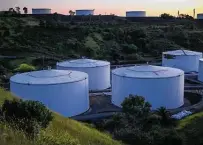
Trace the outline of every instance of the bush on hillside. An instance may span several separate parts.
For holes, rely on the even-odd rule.
[[[5,123],[8,123],[13,129],[17,130],[22,131],[26,134],[29,139],[33,139],[37,137],[41,130],[41,127],[38,122],[32,119],[31,120],[29,119],[14,119],[16,120],[10,119],[9,121],[4,120],[2,120],[7,122]]]
[[[26,64],[21,64],[20,66],[13,70],[16,72],[24,73],[25,72],[35,71],[36,69],[34,66]]]
[[[10,126],[21,131],[24,131],[28,137],[32,139],[36,137],[39,133],[41,129],[42,128],[46,128],[51,120],[53,119],[52,113],[42,104],[39,102],[32,101],[12,100],[5,100],[2,106],[1,111],[1,121],[8,123]]]
[[[52,113],[41,103],[37,101],[31,101],[13,100],[5,100],[2,106],[2,112],[4,117],[7,121],[12,120],[20,120],[24,119],[29,120],[35,120],[41,127],[46,128],[51,120],[53,119]]]

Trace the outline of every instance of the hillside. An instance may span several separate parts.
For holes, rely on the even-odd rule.
[[[76,121],[59,116],[61,115],[54,114],[54,119],[51,123],[49,127],[45,130],[41,132],[39,139],[34,142],[27,140],[24,134],[19,132],[20,131],[15,131],[8,126],[4,124],[0,124],[0,133],[5,135],[0,137],[0,141],[2,145],[26,145],[30,144],[37,145],[68,145],[108,145],[120,145],[120,143],[116,141],[113,140],[109,135],[101,133],[95,129],[92,128]],[[2,89],[0,89],[0,104],[2,104],[5,99],[10,99],[14,98],[10,93],[5,91]]]
[[[159,56],[161,52],[166,50],[175,49],[182,47],[190,49],[199,50],[203,45],[203,33],[202,29],[198,28],[196,22],[187,20],[181,20],[177,22],[155,24],[135,23],[128,23],[124,24],[112,21],[108,23],[102,22],[98,24],[80,23],[73,23],[59,20],[53,16],[53,19],[46,20],[34,18],[29,16],[30,17],[2,17],[0,20],[0,29],[1,33],[0,42],[0,55],[12,55],[26,57],[38,57],[43,55],[49,57],[54,57],[55,59],[76,58],[83,56],[100,59],[106,59],[110,61],[121,60],[142,60],[145,53],[151,56]],[[37,60],[33,58],[33,61]]]

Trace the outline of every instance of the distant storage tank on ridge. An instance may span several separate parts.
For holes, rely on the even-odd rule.
[[[81,113],[86,112],[89,108],[89,99],[88,80],[88,76],[86,73],[74,71],[54,70],[43,70],[41,71],[35,71],[26,73],[18,74],[10,78],[10,89],[13,94],[25,100],[39,101],[55,112],[56,112],[66,117],[70,117],[81,114]]]
[[[51,9],[47,8],[33,8],[32,10],[32,14],[51,14]]]
[[[173,51],[163,52],[162,57],[162,66],[164,66],[178,68],[184,71],[185,72],[198,72],[199,63],[199,59],[202,58],[202,53],[200,52],[191,51],[187,50],[177,50]]]
[[[200,59],[199,62],[199,67],[198,80],[202,82],[203,82],[203,59]]]
[[[57,63],[57,69],[62,70],[72,70],[81,71],[87,73],[89,77],[89,89],[92,90],[102,90],[106,89],[110,87],[110,63],[106,61],[97,60],[87,59],[76,59],[78,60],[73,60]]]
[[[94,15],[94,9],[86,9],[82,10],[76,10],[76,15],[80,16],[81,15],[86,15],[84,16],[89,15]]]
[[[126,17],[146,17],[146,11],[127,11],[126,13]]]
[[[197,14],[197,19],[203,19],[203,13],[199,13],[201,14]]]
[[[112,71],[112,103],[120,107],[125,98],[129,96],[130,94],[135,95],[142,96],[144,97],[146,101],[150,102],[152,106],[152,109],[156,109],[163,106],[167,108],[168,109],[172,109],[177,108],[183,105],[184,103],[184,72],[181,70],[173,68],[164,67],[148,65],[135,65],[137,66],[119,68]]]

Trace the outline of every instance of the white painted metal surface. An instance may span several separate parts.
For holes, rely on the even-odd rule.
[[[202,53],[200,52],[191,51],[187,50],[177,50],[173,51],[163,52],[162,57],[162,66],[172,67],[180,69],[186,72],[198,72],[199,63],[199,59],[202,58]]]
[[[198,80],[202,82],[203,82],[203,59],[200,59],[199,62],[199,67]]]
[[[94,15],[94,9],[85,9],[83,10],[76,10],[76,15]]]
[[[178,69],[165,67],[146,65],[139,65],[141,66],[125,67],[116,69],[112,71],[112,103],[120,107],[125,98],[129,96],[130,94],[134,95],[143,96],[146,100],[152,104],[152,109],[154,109],[158,108],[162,106],[166,107],[168,109],[172,109],[177,108],[183,105],[184,103],[184,73],[183,71]]]
[[[89,77],[89,89],[92,90],[102,90],[106,89],[110,87],[110,63],[106,61],[97,60],[87,59],[78,59],[76,60],[66,61],[58,63],[57,64],[57,69],[62,70],[72,70],[81,71],[87,73]]]
[[[38,8],[34,9],[33,7],[32,12],[32,14],[51,14],[51,9],[45,8]]]
[[[126,13],[126,17],[146,17],[146,11],[127,11]]]
[[[203,13],[199,13],[201,14],[197,14],[197,19],[203,19]]]
[[[26,73],[18,74],[10,78],[10,89],[13,94],[25,100],[30,100],[39,101],[46,105],[49,108],[54,111],[67,117],[71,117],[83,113],[89,109],[89,105],[88,82],[88,76],[86,73],[74,71],[54,70],[44,70],[42,71],[37,71]]]

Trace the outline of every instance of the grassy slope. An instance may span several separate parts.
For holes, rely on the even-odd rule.
[[[203,112],[199,112],[201,113],[197,113],[193,115],[189,116],[184,119],[179,121],[179,123],[177,127],[177,130],[182,130],[193,123],[195,122],[193,121],[203,118]]]
[[[59,115],[55,114],[55,118],[54,119],[50,125],[46,130],[42,132],[41,136],[46,138],[47,137],[54,137],[54,139],[59,140],[65,144],[66,140],[67,142],[71,140],[83,145],[119,145],[120,143],[116,141],[114,141],[111,137],[106,134],[101,133],[98,131],[83,124],[73,120],[62,117]],[[17,133],[13,132],[8,128],[5,130],[3,130],[3,133],[5,132],[11,139],[15,141],[16,140],[22,140],[22,142],[28,142],[23,136]],[[0,89],[0,104],[2,104],[5,99],[12,99],[13,97],[10,93]],[[5,127],[3,124],[1,127],[0,125],[0,131],[2,131],[2,128],[6,128]],[[22,143],[22,145],[26,145],[28,143]],[[16,138],[18,137],[19,135],[19,138]],[[13,135],[11,136],[8,135]],[[1,137],[0,140],[1,142]]]

